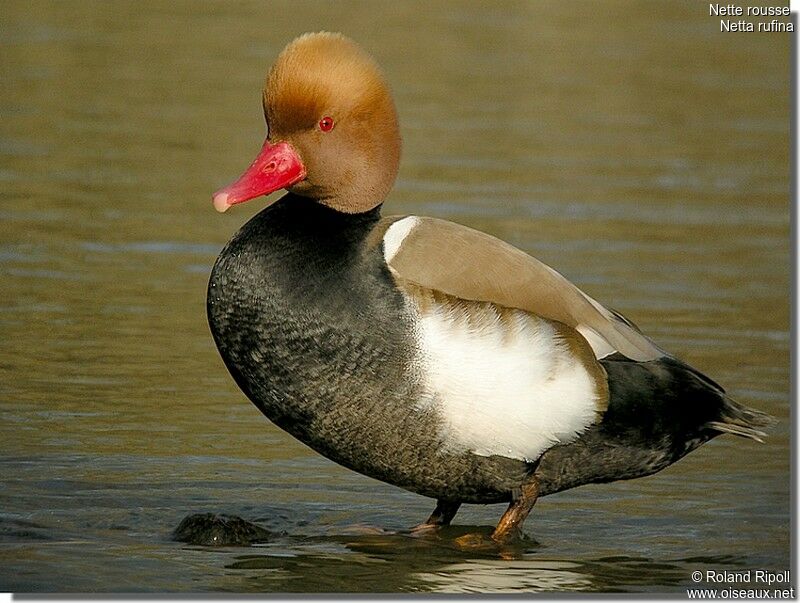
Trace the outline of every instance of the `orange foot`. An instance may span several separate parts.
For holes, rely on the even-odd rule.
[[[517,559],[524,553],[525,547],[525,538],[521,536],[518,532],[512,535],[500,535],[495,532],[491,536],[481,533],[469,533],[454,539],[454,542],[458,549],[467,552],[472,552],[496,555],[503,559],[510,560]]]
[[[453,539],[455,543],[461,550],[474,551],[493,551],[498,549],[499,545],[492,538],[480,533],[469,533]]]

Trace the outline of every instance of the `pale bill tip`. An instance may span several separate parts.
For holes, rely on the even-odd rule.
[[[228,201],[229,194],[225,193],[218,193],[213,196],[213,205],[216,211],[223,213],[232,205]]]

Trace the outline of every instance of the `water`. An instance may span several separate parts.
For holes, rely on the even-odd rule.
[[[514,592],[528,590],[683,592],[696,569],[788,569],[789,560],[789,374],[788,37],[778,34],[718,34],[718,24],[692,3],[393,3],[252,2],[9,2],[0,13],[0,265],[4,294],[0,299],[0,588],[18,591],[247,591]],[[281,47],[300,31],[338,29],[356,38],[380,60],[395,90],[404,139],[403,169],[385,211],[441,216],[491,232],[550,263],[599,300],[625,313],[664,346],[723,383],[739,400],[774,414],[780,421],[765,445],[722,436],[655,477],[564,492],[539,501],[525,528],[530,539],[509,558],[455,550],[452,537],[496,523],[503,506],[466,507],[440,541],[423,542],[400,535],[367,534],[354,525],[402,531],[427,517],[433,502],[347,471],[321,458],[268,423],[236,388],[217,356],[205,322],[205,288],[212,261],[229,236],[264,204],[258,200],[220,217],[211,210],[209,193],[238,175],[259,147],[264,132],[258,93],[265,70]],[[171,543],[170,532],[186,514],[221,511],[259,522],[279,535],[265,545],[216,549]]]

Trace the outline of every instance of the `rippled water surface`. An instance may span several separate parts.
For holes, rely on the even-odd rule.
[[[0,336],[0,589],[22,591],[614,591],[683,592],[695,569],[787,569],[789,560],[789,304],[788,37],[778,34],[723,34],[701,5],[689,2],[338,3],[292,2],[36,2],[5,0],[0,17]],[[360,41],[383,65],[396,94],[404,139],[403,167],[386,211],[441,216],[494,233],[551,264],[599,300],[625,313],[664,346],[721,382],[740,400],[780,419],[766,445],[722,436],[655,477],[564,492],[540,501],[526,526],[527,540],[506,556],[458,551],[452,537],[496,523],[502,506],[465,508],[438,541],[368,532],[404,530],[428,516],[433,502],[347,471],[323,459],[274,427],[239,393],[218,357],[206,326],[204,299],[209,268],[228,237],[264,204],[258,200],[220,217],[210,208],[209,194],[245,168],[264,135],[259,91],[266,68],[283,45],[298,32],[339,29]],[[169,534],[185,515],[197,512],[225,512],[259,522],[276,536],[255,547],[210,548],[173,543]]]

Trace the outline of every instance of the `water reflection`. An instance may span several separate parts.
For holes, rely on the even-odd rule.
[[[734,569],[746,567],[746,559],[728,556],[712,556],[659,560],[643,557],[617,556],[583,560],[567,560],[548,558],[546,547],[530,542],[516,548],[516,554],[509,556],[508,551],[477,556],[459,549],[453,538],[469,531],[482,530],[477,526],[462,526],[439,538],[415,538],[399,535],[363,535],[358,537],[315,539],[256,547],[257,552],[236,555],[225,567],[241,577],[236,589],[300,592],[329,592],[341,590],[345,585],[354,592],[385,592],[498,593],[578,591],[595,592],[647,592],[653,583],[658,583],[662,592],[682,592],[689,584],[691,571],[710,569]]]

